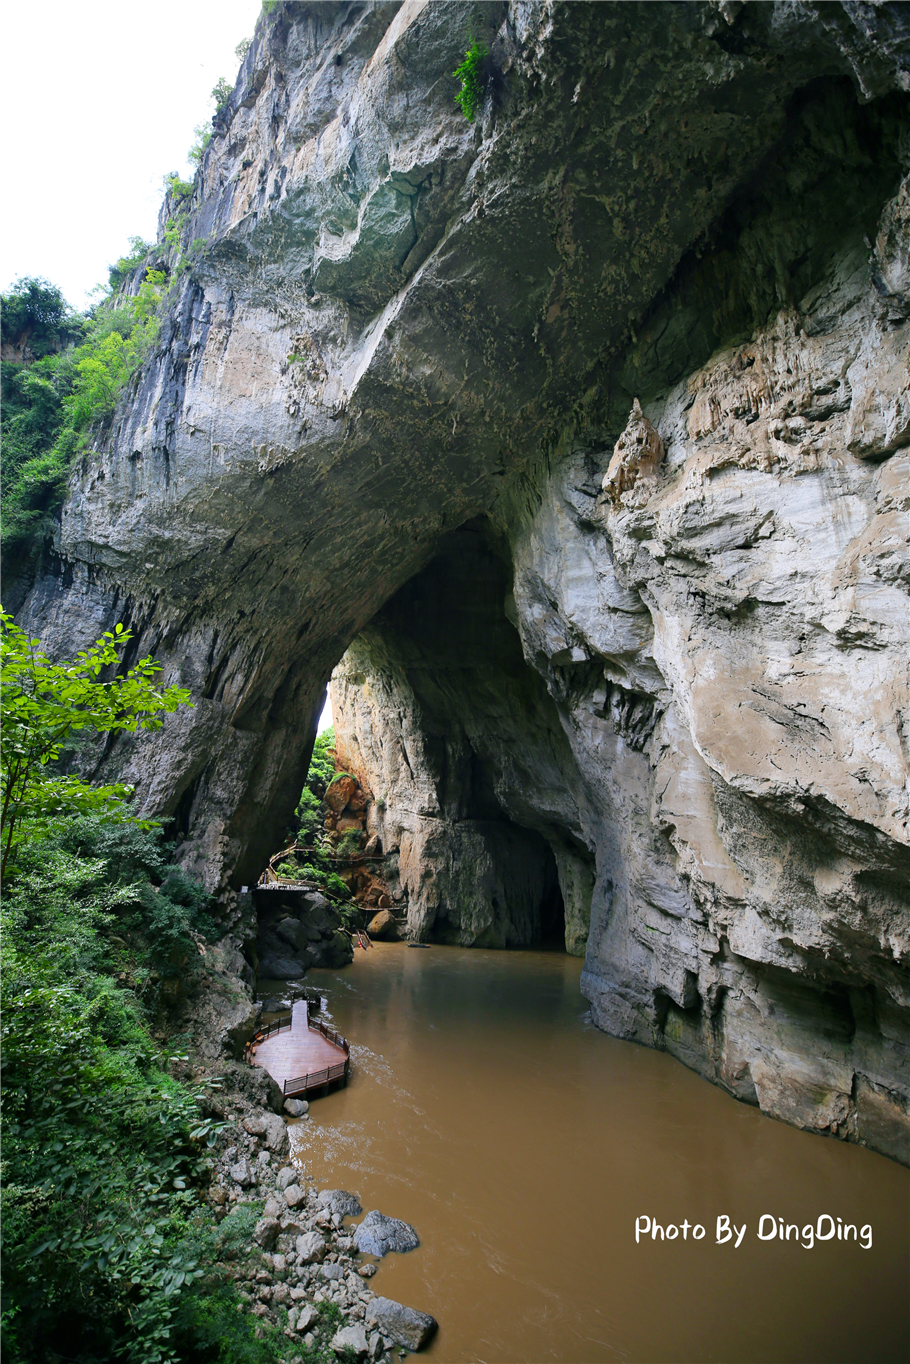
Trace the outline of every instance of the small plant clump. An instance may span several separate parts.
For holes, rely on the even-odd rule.
[[[483,67],[487,52],[483,44],[474,41],[467,50],[463,61],[452,74],[453,78],[461,81],[461,88],[455,96],[455,101],[459,106],[468,122],[472,122],[483,98]]]
[[[213,88],[211,94],[216,106],[216,113],[220,113],[226,107],[233,92],[233,85],[222,76]]]
[[[192,197],[194,189],[194,182],[181,179],[177,172],[172,172],[164,177],[164,188],[166,193],[170,194],[173,202],[178,205],[182,200]]]

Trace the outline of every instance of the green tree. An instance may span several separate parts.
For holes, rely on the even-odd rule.
[[[2,320],[0,328],[3,343],[7,345],[26,344],[34,357],[39,358],[62,348],[71,335],[78,333],[78,323],[59,289],[47,280],[34,277],[26,277],[17,281],[8,293],[2,296]]]
[[[190,701],[188,690],[174,686],[162,689],[156,684],[160,666],[146,657],[123,675],[101,681],[102,672],[119,663],[118,651],[132,636],[119,624],[72,661],[54,664],[39,650],[40,641],[28,637],[0,607],[0,723],[3,743],[0,764],[0,798],[2,802],[2,875],[13,868],[13,855],[24,840],[39,838],[64,814],[107,811],[116,816],[131,791],[122,785],[93,786],[74,774],[60,774],[55,767],[63,752],[77,737],[161,727],[163,715]]]
[[[48,515],[62,502],[69,470],[93,423],[111,412],[123,387],[153,346],[158,334],[158,311],[168,281],[165,272],[148,269],[135,295],[117,300],[109,297],[83,318],[74,318],[70,310],[61,311],[47,294],[30,289],[4,298],[4,341],[13,335],[30,309],[44,308],[45,326],[58,326],[54,346],[43,331],[41,344],[63,353],[50,353],[32,365],[2,363],[3,391],[3,540],[5,560],[21,555],[35,542]],[[79,338],[83,344],[62,351],[69,341]],[[29,349],[38,332],[29,332]]]
[[[221,77],[213,88],[211,93],[216,105],[216,112],[220,112],[227,104],[233,92],[233,85],[226,78]]]

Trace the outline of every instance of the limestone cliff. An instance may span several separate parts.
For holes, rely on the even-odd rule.
[[[403,4],[283,3],[262,19],[186,206],[164,205],[184,244],[159,248],[174,277],[159,346],[73,476],[56,538],[14,605],[49,649],[72,650],[121,619],[197,700],[155,736],[113,742],[98,769],[135,783],[141,808],[171,821],[185,862],[228,902],[274,850],[301,788],[325,681],[350,645],[335,688],[343,742],[376,796],[371,813],[414,933],[506,944],[545,939],[564,915],[566,945],[587,955],[584,986],[602,1028],[662,1047],[769,1112],[907,1157],[910,1098],[907,871],[907,700],[908,194],[910,18],[903,4],[566,4],[521,0],[477,6],[410,0]],[[472,32],[488,49],[483,108],[472,125],[455,108],[451,75]]]

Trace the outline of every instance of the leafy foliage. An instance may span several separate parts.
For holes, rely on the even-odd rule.
[[[188,153],[188,159],[196,165],[201,164],[204,153],[212,138],[212,130],[209,122],[202,122],[194,128],[194,141]]]
[[[222,109],[226,107],[233,92],[233,85],[221,76],[213,88],[211,94],[216,106],[216,113],[220,113]]]
[[[336,846],[336,853],[339,858],[346,860],[355,857],[361,850],[361,834],[359,830],[350,829],[345,832]]]
[[[306,780],[306,787],[313,795],[321,797],[335,776],[335,762],[334,757],[335,735],[334,728],[330,727],[318,734],[315,742]]]
[[[204,1117],[207,1095],[172,1081],[148,1028],[146,1008],[157,963],[170,950],[173,970],[185,983],[197,958],[193,910],[177,906],[169,876],[156,889],[151,879],[166,869],[156,835],[96,818],[62,821],[55,835],[24,849],[19,875],[0,901],[2,920],[5,1313],[14,1325],[12,1358],[38,1362],[52,1349],[78,1360],[164,1361],[178,1358],[169,1342],[179,1299],[202,1278],[214,1228],[198,1199],[216,1126]],[[158,937],[164,920],[172,926],[168,946]]]
[[[194,190],[194,182],[184,180],[174,171],[164,177],[164,184],[165,192],[170,195],[173,203],[178,204],[183,200],[191,197]]]
[[[168,863],[157,832],[132,820],[115,787],[94,789],[81,780],[49,776],[51,765],[74,736],[147,726],[187,698],[183,689],[156,687],[157,666],[147,658],[121,677],[100,681],[129,637],[125,629],[110,632],[71,663],[53,665],[3,612],[4,849],[16,849],[16,875],[5,880],[0,902],[4,1142],[3,1222],[5,1261],[3,1313],[8,1359],[37,1364],[53,1352],[71,1359],[159,1364],[178,1359],[172,1340],[177,1306],[205,1274],[214,1228],[197,1192],[207,1176],[207,1149],[218,1133],[204,1088],[189,1089],[174,1082],[149,1031],[149,1014],[187,986],[199,961],[199,935],[215,933],[204,891]]]
[[[138,236],[134,236],[129,239],[130,250],[128,254],[118,259],[115,265],[109,267],[109,283],[112,290],[118,290],[135,270],[142,266],[153,249],[153,243],[149,242]]]
[[[118,648],[123,648],[133,636],[119,624],[71,662],[53,664],[38,648],[40,641],[30,638],[0,608],[0,697],[3,746],[0,782],[3,838],[2,875],[14,869],[14,854],[26,840],[44,838],[62,814],[104,812],[117,819],[131,791],[122,785],[94,786],[74,775],[60,775],[53,766],[77,736],[161,727],[163,715],[190,701],[188,690],[172,686],[162,690],[155,683],[161,667],[146,657],[123,675],[102,682],[101,672],[119,664]]]
[[[69,471],[75,456],[86,446],[89,428],[112,411],[122,389],[158,338],[158,310],[167,282],[165,273],[149,269],[135,296],[105,300],[82,318],[75,317],[52,286],[22,290],[3,297],[3,341],[14,338],[30,308],[43,308],[28,338],[31,352],[36,344],[47,352],[31,366],[3,363],[3,537],[5,554],[14,557],[24,552],[40,535],[50,515],[62,500]],[[122,258],[113,271],[132,266],[135,256]],[[82,340],[80,345],[66,349],[75,340]],[[45,295],[50,301],[46,307],[40,302]]]
[[[459,106],[468,122],[472,122],[483,97],[483,69],[487,51],[483,45],[474,40],[467,50],[463,61],[452,74],[453,78],[461,82],[460,90],[455,96],[455,101]]]
[[[2,340],[5,345],[18,345],[24,342],[34,358],[41,358],[59,350],[70,339],[79,334],[79,323],[57,287],[46,280],[27,276],[17,281],[8,294],[2,296]]]

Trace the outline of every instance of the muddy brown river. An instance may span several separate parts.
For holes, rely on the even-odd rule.
[[[425,1355],[437,1364],[506,1364],[692,1361],[758,1362],[907,1361],[910,1338],[910,1172],[868,1150],[799,1132],[733,1100],[666,1056],[612,1039],[592,1027],[578,985],[582,962],[560,954],[378,944],[342,972],[312,971],[307,981],[323,990],[333,1022],[352,1040],[352,1075],[347,1088],[311,1103],[311,1122],[293,1126],[295,1157],[320,1185],[357,1191],[364,1205],[413,1224],[423,1244],[411,1254],[387,1256],[371,1283],[376,1292],[434,1314],[441,1329]],[[759,1240],[781,1217],[801,1238]],[[838,1218],[872,1244],[837,1238]],[[718,1217],[743,1232],[717,1244]],[[647,1217],[664,1229],[665,1239],[641,1233]]]

